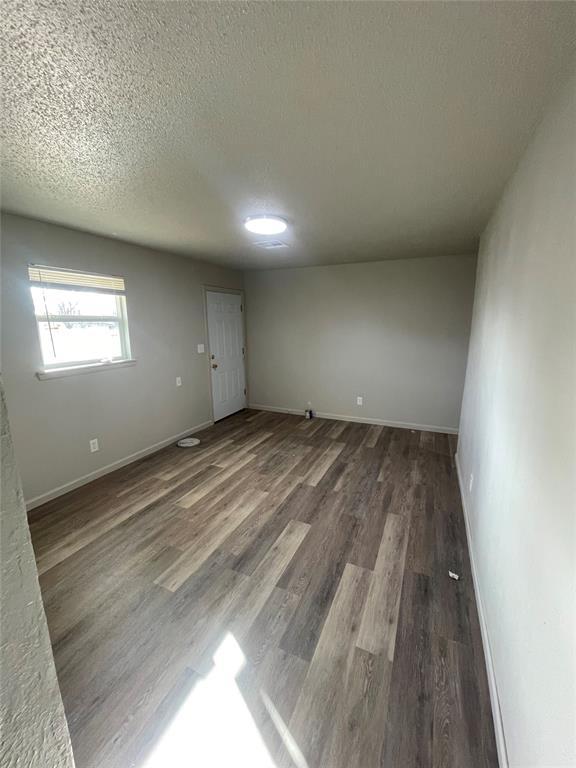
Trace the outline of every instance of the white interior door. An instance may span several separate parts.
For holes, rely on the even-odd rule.
[[[246,391],[244,357],[245,349],[242,297],[238,294],[207,291],[207,309],[214,419],[219,420],[246,407]]]

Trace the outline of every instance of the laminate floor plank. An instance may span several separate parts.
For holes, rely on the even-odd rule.
[[[388,486],[377,483],[365,504],[361,504],[355,509],[360,521],[357,535],[348,556],[348,561],[361,567],[373,570],[376,562],[386,519],[390,505],[393,490]],[[343,507],[349,511],[349,506]]]
[[[285,750],[284,738],[289,736],[288,730],[284,731],[282,725],[288,723],[308,669],[308,663],[299,658],[277,648],[272,648],[256,668],[248,662],[238,677],[238,684],[260,733],[276,766],[278,758],[284,754]]]
[[[277,585],[301,594],[301,599],[297,609],[281,640],[280,647],[285,650],[306,660],[311,660],[325,619],[328,613],[342,573],[347,565],[347,556],[358,530],[358,519],[345,514],[340,514],[321,525],[313,526],[306,540],[282,578]]]
[[[370,572],[348,563],[344,570],[316,648],[305,680],[289,724],[289,731],[296,742],[308,765],[322,765],[320,760],[326,741],[330,738],[331,720],[325,716],[326,712],[333,712],[343,691],[346,687],[354,655],[359,623],[371,578]]]
[[[207,559],[219,546],[266,497],[266,493],[262,491],[245,491],[235,503],[225,508],[224,512],[213,516],[210,521],[174,563],[162,574],[156,579],[155,583],[173,592],[177,590],[192,574],[196,572]]]
[[[289,591],[274,587],[253,623],[244,639],[242,646],[244,653],[254,667],[259,664],[269,651],[279,647],[280,640],[297,607],[299,600],[299,596]]]
[[[409,525],[409,521],[404,517],[388,513],[367,597],[356,643],[358,647],[375,655],[381,654],[387,657],[391,663],[394,659],[394,655],[399,608],[404,572],[404,568]]]
[[[397,639],[388,704],[388,714],[381,766],[412,766],[420,768],[432,765],[434,710],[433,705],[432,640],[430,610],[430,587],[426,576],[405,572]]]
[[[184,750],[190,765],[206,765],[228,740],[233,757],[213,767],[265,765],[284,768],[496,768],[497,760],[484,658],[453,454],[457,445],[454,436],[381,426],[245,410],[199,432],[200,446],[184,450],[172,445],[31,511],[30,527],[58,675],[78,768],[144,768],[153,753],[153,768],[172,764],[171,749]],[[460,581],[449,579],[448,569],[458,572]]]
[[[316,463],[310,469],[305,478],[306,485],[317,486],[332,465],[336,460],[342,451],[344,445],[340,443],[334,443],[324,451],[318,458]]]
[[[356,647],[350,660],[343,691],[336,701],[333,715],[334,721],[322,754],[320,765],[347,768],[360,768],[379,765],[380,756],[382,749],[388,712],[388,698],[392,664],[384,654],[374,655]]]

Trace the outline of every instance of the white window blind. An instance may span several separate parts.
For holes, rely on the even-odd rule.
[[[28,271],[30,283],[39,287],[66,288],[71,288],[75,290],[105,291],[110,294],[125,295],[125,283],[122,277],[80,272],[67,269],[35,265],[29,265]]]

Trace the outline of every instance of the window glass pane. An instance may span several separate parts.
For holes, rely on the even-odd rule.
[[[118,317],[118,304],[116,296],[103,293],[84,291],[65,290],[32,286],[31,289],[36,315],[41,316],[47,313],[51,315],[98,316],[105,316]]]
[[[108,359],[122,358],[122,348],[118,322],[51,322],[38,321],[38,325],[43,356],[45,365],[64,365],[87,361],[98,361]]]

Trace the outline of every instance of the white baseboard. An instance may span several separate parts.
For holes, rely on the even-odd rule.
[[[27,512],[43,504],[69,492],[113,471],[136,461],[169,445],[186,436],[211,426],[214,422],[210,420],[195,426],[136,452],[105,466],[33,498],[25,502]]]
[[[492,653],[489,638],[485,612],[480,589],[474,554],[467,500],[458,454],[455,454],[455,460],[464,516],[465,526],[475,594],[486,666],[497,749],[500,768],[508,768],[509,764],[506,745],[505,736]]]
[[[386,426],[392,427],[434,432],[441,433],[458,434],[458,428],[419,424],[379,419],[366,417],[366,418],[349,415],[337,414],[315,411],[315,416],[320,418]],[[303,409],[296,409],[251,403],[248,408],[258,410],[299,415],[304,416]]]

